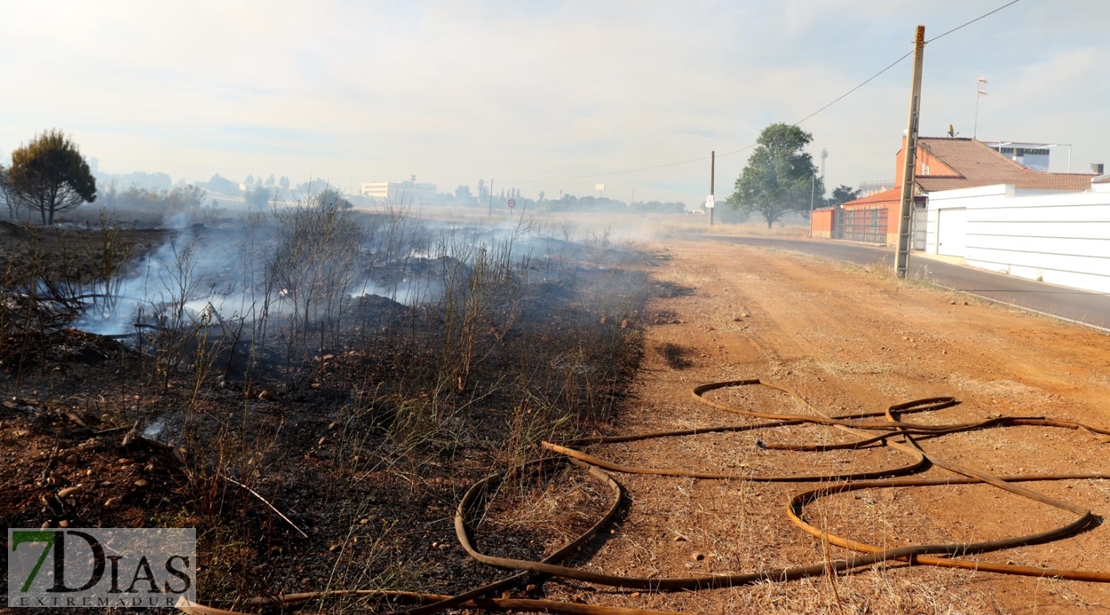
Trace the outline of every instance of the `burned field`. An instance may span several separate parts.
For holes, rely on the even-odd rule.
[[[128,229],[109,223],[62,230],[4,226],[0,252],[4,281],[0,307],[0,481],[5,487],[0,511],[8,527],[197,527],[199,599],[227,605],[248,596],[343,588],[369,588],[457,593],[498,577],[498,572],[468,559],[455,540],[452,516],[458,501],[474,481],[539,457],[541,440],[560,441],[592,433],[612,417],[642,358],[642,311],[652,289],[644,280],[645,255],[611,246],[605,237],[528,221],[503,229],[421,220],[401,212],[357,214],[326,208],[304,207],[238,220],[210,221],[180,220],[166,228]],[[494,549],[523,557],[542,557],[548,543],[576,530],[605,499],[575,475],[547,475],[575,505],[545,511],[529,523],[498,522],[528,509],[540,475],[525,473],[502,484]]]
[[[1031,603],[1040,612],[1097,612],[1105,602],[1108,482],[1104,473],[1108,345],[1101,334],[961,300],[917,284],[896,284],[863,271],[792,256],[686,240],[653,252],[615,249],[604,236],[533,223],[501,228],[435,222],[389,212],[373,216],[306,208],[255,219],[147,230],[99,228],[43,231],[4,226],[3,391],[0,409],[0,510],[9,526],[197,527],[200,601],[241,612],[264,610],[252,597],[286,596],[280,607],[323,612],[399,612],[431,594],[456,596],[500,579],[521,581],[488,591],[481,607],[604,613],[609,608],[696,612],[1019,612]],[[1073,509],[961,479],[949,461],[1082,507],[1077,526]],[[854,435],[837,428],[890,430],[912,428],[930,462],[924,466],[884,443],[906,434]],[[571,546],[547,578],[518,576]],[[458,510],[471,535],[461,543],[454,527]],[[914,398],[905,419],[884,412]],[[1067,525],[1059,540],[1026,539]],[[844,537],[885,550],[865,555]],[[596,467],[586,473],[570,466],[572,457]],[[912,552],[920,565],[909,565],[894,556]],[[343,594],[355,588],[379,592],[374,597]],[[323,599],[300,604],[304,592]]]

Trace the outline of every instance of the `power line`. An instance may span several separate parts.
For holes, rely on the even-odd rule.
[[[625,170],[565,177],[518,181],[513,183],[535,183],[549,181],[563,181],[611,176],[682,165],[709,160],[709,155],[699,158],[639,168]],[[852,94],[891,69],[913,54],[911,50],[851,89],[792,125],[797,126],[821,113]],[[1015,4],[1021,0],[1012,0],[1007,3],[925,41],[928,44],[964,28],[983,19]],[[726,157],[757,147],[755,142],[742,148],[721,154],[719,157]]]
[[[1012,0],[1012,1],[982,15],[962,24],[926,41],[926,44],[930,43],[972,24],[1019,2],[1021,0]]]
[[[861,88],[889,70],[913,54],[911,50],[881,70],[847,92],[794,124],[796,126],[817,115]],[[970,25],[1019,2],[1021,0],[1012,0],[1006,4],[992,10],[962,24],[926,41],[926,44],[930,43]]]
[[[850,90],[819,109],[796,122],[792,125],[796,126],[819,114],[825,110],[839,102],[886,72],[913,54],[911,50],[878,72],[873,75]]]
[[[756,147],[757,143],[753,143],[739,149],[724,153],[719,155],[718,157],[724,157],[736,154]]]

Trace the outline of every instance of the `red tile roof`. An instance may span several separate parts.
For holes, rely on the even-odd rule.
[[[901,187],[884,191],[851,201],[844,203],[843,206],[862,206],[883,204],[896,203],[900,203],[901,199]]]
[[[922,137],[918,139],[918,146],[956,171],[959,175],[916,175],[915,180],[920,190],[927,192],[1001,184],[1011,184],[1021,189],[1086,190],[1091,186],[1092,174],[1052,173],[1029,169],[975,139]]]

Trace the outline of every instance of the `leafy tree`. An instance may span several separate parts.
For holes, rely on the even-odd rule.
[[[41,213],[42,224],[53,224],[55,215],[96,199],[96,182],[87,163],[74,144],[61,131],[51,130],[33,139],[28,145],[17,148],[12,154],[12,165],[8,171],[8,184],[19,206]]]
[[[247,205],[253,208],[264,209],[268,206],[273,195],[271,189],[259,185],[254,188],[246,190],[244,194],[244,200]]]
[[[854,189],[846,185],[841,184],[841,185],[834,189],[829,200],[828,204],[832,206],[837,205],[860,198],[860,192],[858,189]]]
[[[331,188],[331,184],[326,180],[319,178],[315,178],[301,183],[294,187],[293,191],[307,200],[311,200],[314,195],[318,195],[323,192]]]
[[[2,199],[8,210],[9,219],[16,219],[17,201],[10,185],[8,170],[0,163],[0,201]]]
[[[353,208],[353,204],[342,196],[338,191],[332,188],[326,188],[310,199],[311,203],[320,209],[324,210],[331,209],[347,210]]]
[[[223,177],[216,173],[207,183],[207,188],[211,191],[219,194],[228,195],[237,195],[239,192],[239,186],[233,181]]]
[[[461,185],[456,188],[454,195],[456,201],[460,204],[469,205],[474,202],[474,197],[471,192],[469,186],[465,185]]]
[[[205,191],[201,188],[192,184],[179,185],[163,193],[167,210],[175,212],[180,211],[186,211],[199,209],[203,206],[205,195]]]
[[[727,199],[730,205],[747,213],[758,212],[764,217],[769,228],[785,214],[791,211],[808,211],[812,191],[823,194],[823,187],[816,177],[817,170],[812,161],[811,155],[801,150],[812,141],[812,135],[795,126],[776,122],[762,131],[757,141],[757,145],[748,162],[735,184],[735,192]]]

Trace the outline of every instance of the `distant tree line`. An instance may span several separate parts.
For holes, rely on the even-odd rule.
[[[639,201],[630,204],[605,197],[584,196],[580,197],[567,194],[556,200],[544,200],[538,204],[538,209],[542,211],[557,212],[593,212],[616,213],[647,213],[680,214],[686,211],[685,203],[679,202]]]
[[[146,189],[152,191],[168,190],[174,185],[171,176],[165,173],[159,172],[148,173],[139,171],[120,174],[107,173],[97,168],[98,161],[93,159],[89,162],[98,185],[105,185],[112,183],[121,187],[134,187]]]
[[[178,213],[200,209],[204,206],[206,193],[202,188],[194,185],[180,185],[160,190],[143,188],[133,185],[120,190],[114,181],[106,184],[98,202],[106,208],[116,209],[155,211],[170,213]]]

